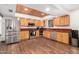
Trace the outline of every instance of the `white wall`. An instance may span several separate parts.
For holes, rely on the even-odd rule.
[[[0,36],[2,33],[2,17],[0,15]]]
[[[79,10],[77,10],[75,11],[70,13],[70,27],[72,27],[74,29],[79,29]]]
[[[0,41],[2,41],[2,17],[0,15],[0,33],[1,37],[0,35]]]

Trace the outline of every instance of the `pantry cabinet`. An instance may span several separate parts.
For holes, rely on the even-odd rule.
[[[28,26],[28,23],[34,23],[36,27],[37,26],[44,26],[44,21],[40,20],[31,19],[21,18],[20,19],[20,25],[23,26]]]
[[[68,26],[70,24],[70,20],[68,15],[64,16],[61,16],[53,19],[53,25],[56,26]]]

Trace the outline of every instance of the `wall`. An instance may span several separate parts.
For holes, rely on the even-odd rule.
[[[2,33],[2,28],[1,30],[2,24],[2,17],[0,15],[0,36]]]
[[[79,10],[77,10],[75,11],[70,13],[70,27],[72,27],[72,29],[79,29]]]
[[[0,4],[0,13],[1,13],[5,16],[15,16],[16,8],[16,4]],[[9,9],[13,10],[13,12],[12,13],[8,11],[10,10]]]

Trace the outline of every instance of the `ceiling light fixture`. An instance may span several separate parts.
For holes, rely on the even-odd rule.
[[[45,15],[43,12],[41,15]]]
[[[50,8],[47,8],[44,10],[49,11],[50,11]]]
[[[28,11],[28,8],[23,9],[26,11]]]

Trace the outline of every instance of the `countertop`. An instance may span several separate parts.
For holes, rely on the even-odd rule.
[[[65,29],[73,29],[70,27],[59,27],[53,26],[55,27],[42,27],[45,28],[53,29],[57,28],[62,29],[60,28]],[[38,27],[21,27],[21,29],[36,29]],[[40,28],[41,28],[41,27],[40,26]]]
[[[43,30],[50,31],[58,31],[67,32],[71,32],[72,29],[69,27],[43,27],[42,31]],[[21,30],[40,30],[36,28],[38,27],[21,27]]]

